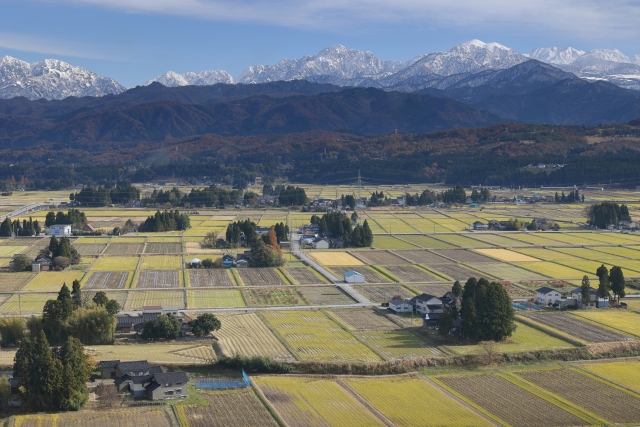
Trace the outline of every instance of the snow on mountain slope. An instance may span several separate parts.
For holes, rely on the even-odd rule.
[[[5,99],[22,96],[32,100],[44,98],[49,99],[61,99],[71,96],[81,97],[86,96],[101,96],[109,94],[118,94],[127,90],[113,79],[99,76],[92,72],[77,66],[73,66],[65,62],[53,59],[49,59],[31,64],[5,55],[0,60],[0,97]]]
[[[534,50],[529,54],[529,58],[538,60],[550,64],[564,65],[573,63],[578,58],[586,53],[585,51],[575,49],[571,47],[559,48],[561,47],[552,47],[548,48],[538,48]]]
[[[155,77],[144,84],[146,86],[154,82],[158,82],[168,87],[175,87],[193,85],[198,86],[213,85],[219,83],[233,84],[233,77],[223,70],[208,70],[197,73],[191,72],[180,74],[170,71]]]

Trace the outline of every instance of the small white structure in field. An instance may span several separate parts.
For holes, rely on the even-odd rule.
[[[562,294],[558,290],[548,287],[542,287],[536,290],[536,296],[535,303],[545,305],[556,303],[555,302],[562,299]]]
[[[409,301],[397,299],[394,299],[389,302],[389,309],[397,313],[412,312],[413,310],[413,305]]]
[[[365,283],[365,277],[364,275],[353,270],[351,270],[344,273],[344,282],[349,283]]]
[[[50,225],[52,226],[46,228],[45,233],[47,235],[59,237],[60,236],[71,236],[71,230],[72,226],[70,225],[57,224],[53,225]]]

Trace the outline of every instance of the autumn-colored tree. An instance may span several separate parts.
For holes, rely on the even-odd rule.
[[[282,252],[280,247],[278,243],[277,237],[274,226],[273,225],[268,233],[268,244],[274,248],[280,257],[282,257]]]

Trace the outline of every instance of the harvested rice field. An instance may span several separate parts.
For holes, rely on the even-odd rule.
[[[378,420],[362,405],[350,395],[334,381],[330,379],[281,376],[261,376],[255,378],[255,382],[266,398],[290,427],[305,427],[314,425],[327,426],[347,426],[362,427],[385,426]]]
[[[213,269],[190,269],[188,270],[189,287],[226,287],[235,286],[231,279],[227,270]]]
[[[135,425],[139,427],[170,427],[169,416],[166,409],[162,407],[154,408],[120,408],[116,410],[112,410],[68,412],[56,414],[21,415],[16,417],[14,427],[56,427],[60,426],[77,427],[121,427],[128,426],[131,421],[135,419]]]
[[[177,288],[182,286],[181,279],[182,271],[152,270],[150,271],[140,271],[138,274],[138,280],[134,287],[138,289],[151,288]]]
[[[104,252],[105,254],[114,255],[133,255],[142,253],[144,250],[144,243],[110,243]]]
[[[454,248],[455,246],[445,242],[433,238],[428,236],[422,235],[401,235],[401,239],[423,248],[432,248],[445,249]]]
[[[483,233],[474,233],[468,236],[470,237],[486,243],[501,247],[524,246],[529,246],[528,243],[509,238],[508,234],[504,235],[502,234],[482,232]]]
[[[518,248],[513,250],[521,253],[540,260],[549,261],[555,261],[560,262],[566,260],[579,260],[580,258],[561,252],[557,251],[553,249],[533,248]]]
[[[328,361],[358,361],[363,362],[378,361],[382,359],[340,327],[326,315],[319,311],[266,311],[261,314],[269,323],[285,340],[301,359],[305,360]]]
[[[363,330],[351,332],[369,347],[373,349],[387,360],[395,360],[407,358],[424,357],[438,357],[442,355],[441,351],[423,339],[422,337],[407,330],[390,330],[382,331]]]
[[[298,291],[310,305],[330,305],[353,304],[357,302],[345,293],[337,286],[320,286],[316,287],[302,287],[298,288]]]
[[[140,264],[140,269],[145,270],[165,270],[182,269],[182,256],[142,256]]]
[[[29,294],[13,295],[10,298],[6,299],[7,295],[0,296],[0,301],[4,302],[0,307],[0,313],[5,314],[40,314],[46,302],[50,299],[54,299],[58,296],[53,293],[27,293]]]
[[[452,285],[411,285],[411,287],[416,289],[422,293],[424,293],[438,297],[442,297],[448,292],[452,290]]]
[[[480,427],[492,425],[483,418],[434,387],[423,379],[404,377],[393,377],[377,378],[345,378],[345,383],[380,412],[395,425],[405,427],[452,427],[473,426]]]
[[[493,277],[504,280],[516,281],[523,280],[543,280],[545,277],[532,271],[523,269],[506,263],[468,263],[469,266],[481,272]]]
[[[350,329],[357,330],[366,330],[383,331],[400,329],[400,327],[390,320],[377,310],[367,309],[334,309],[330,313],[335,316],[343,323],[347,325]]]
[[[179,254],[183,252],[181,243],[170,242],[164,243],[152,242],[148,242],[145,247],[144,252],[146,254]]]
[[[350,253],[365,263],[371,265],[396,265],[409,264],[408,261],[398,256],[391,252],[387,251],[366,251],[361,251],[354,252]]]
[[[522,388],[497,374],[483,374],[479,375],[443,376],[434,379],[473,405],[487,411],[502,424],[517,427],[529,427],[552,426],[566,427],[591,424],[573,414],[551,403],[540,396]]]
[[[456,246],[462,248],[484,248],[493,247],[492,244],[471,238],[458,234],[438,234],[434,236],[434,237],[445,242]]]
[[[457,264],[439,264],[435,265],[430,265],[429,268],[434,271],[448,277],[452,280],[458,280],[462,282],[467,280],[471,277],[478,277],[482,275],[477,272],[466,268],[461,265]]]
[[[162,291],[138,291],[136,292],[130,291],[124,309],[127,310],[138,310],[145,306],[152,306],[175,307],[181,309],[185,309],[185,295],[184,291],[172,291],[164,290]]]
[[[104,251],[107,246],[106,244],[76,244],[72,246],[78,251],[81,256],[95,256],[100,255]]]
[[[375,237],[374,242],[372,246],[378,249],[409,249],[416,248],[416,246],[408,242],[392,236],[379,235]],[[410,231],[414,231],[413,229]]]
[[[124,257],[113,256],[109,257],[101,257],[92,265],[91,270],[98,271],[131,271],[136,270],[139,260],[138,256]]]
[[[402,282],[408,282],[417,283],[432,282],[443,281],[443,278],[437,277],[418,267],[410,265],[404,266],[385,266],[384,269],[400,280]]]
[[[341,278],[347,272],[352,270],[362,274],[365,276],[365,283],[391,283],[392,280],[381,274],[369,267],[362,266],[348,267],[337,267],[331,266],[330,269],[336,273],[337,277]]]
[[[64,283],[71,289],[73,280],[81,281],[85,273],[84,272],[68,271],[64,271],[62,272],[43,272],[39,273],[23,287],[22,291],[52,291],[59,292]]]
[[[600,325],[605,325],[613,329],[637,338],[640,338],[640,314],[619,310],[590,310],[586,311],[583,310],[573,313],[577,316],[595,322]]]
[[[361,261],[346,252],[340,252],[337,251],[333,252],[309,252],[308,255],[321,265],[344,266],[351,266],[364,265]]]
[[[604,363],[590,363],[582,365],[581,367],[597,375],[622,386],[627,387],[640,393],[640,361],[636,360],[637,361],[631,361]]]
[[[239,290],[231,289],[217,289],[215,290],[204,289],[200,290],[187,290],[187,296],[188,308],[194,309],[209,308],[224,308],[245,307],[246,305],[242,294]]]
[[[17,291],[21,289],[31,280],[38,274],[36,273],[0,273],[0,292],[6,292]]]
[[[453,260],[457,262],[468,263],[493,262],[495,262],[495,259],[488,257],[470,250],[437,250],[433,252]]]
[[[292,356],[281,342],[265,324],[257,314],[253,313],[248,314],[226,315],[219,315],[222,326],[220,330],[215,331],[214,334],[218,339],[218,345],[224,355],[231,356],[237,352],[245,356],[253,356],[258,355],[272,357],[276,359],[290,361],[294,360]]]
[[[546,313],[528,312],[523,315],[537,322],[558,330],[587,342],[606,342],[625,341],[630,337],[598,325],[581,319],[568,313]]]
[[[292,287],[267,287],[265,288],[254,288],[242,289],[242,295],[244,296],[244,300],[249,307],[274,306],[285,306],[306,305],[306,302],[298,290]]]
[[[612,423],[628,424],[640,422],[640,396],[616,388],[604,382],[572,369],[549,369],[516,372],[518,376],[570,402],[575,405],[600,417]],[[611,405],[612,400],[617,405]]]
[[[433,252],[425,250],[406,250],[402,251],[397,251],[396,254],[408,260],[412,263],[421,264],[433,264],[452,263],[453,261],[437,254]]]
[[[416,296],[418,294],[400,285],[382,285],[384,286],[376,285],[369,286],[363,285],[351,286],[371,301],[377,303],[388,302],[395,295],[400,295],[404,298]]]
[[[312,269],[305,267],[287,267],[286,270],[289,275],[292,276],[295,281],[302,285],[320,284],[324,284],[328,283],[326,280],[317,274]]]
[[[83,289],[124,289],[128,287],[133,273],[125,272],[117,272],[99,271],[97,272],[89,273],[84,282]]]
[[[504,249],[476,249],[476,252],[495,258],[499,260],[508,262],[521,261],[526,262],[524,261],[534,262],[539,261],[538,259],[516,252]]]
[[[245,286],[281,286],[289,284],[278,273],[275,269],[267,268],[248,268],[244,269],[238,269],[237,271],[243,281]]]

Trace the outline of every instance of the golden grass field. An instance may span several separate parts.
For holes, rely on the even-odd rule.
[[[42,272],[37,274],[23,289],[25,291],[59,291],[63,284],[66,283],[67,287],[71,289],[73,280],[81,280],[85,273],[77,271],[66,271],[62,272]]]
[[[349,266],[364,265],[361,261],[349,254],[345,252],[310,252],[307,254],[317,262],[323,265],[342,266]]]
[[[108,257],[100,257],[91,267],[92,270],[101,271],[131,271],[136,269],[138,265],[139,257],[135,256],[126,257],[116,256],[112,256]]]
[[[510,262],[514,262],[518,261],[523,262],[536,262],[541,260],[520,253],[504,249],[475,249],[475,251],[480,253],[503,261]]]

